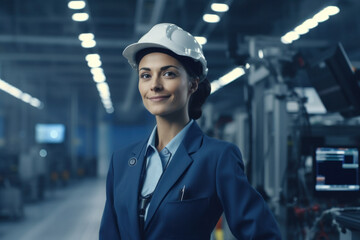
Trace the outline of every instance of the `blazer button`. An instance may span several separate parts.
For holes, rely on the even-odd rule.
[[[131,158],[130,158],[128,162],[129,166],[133,166],[136,165],[137,161],[138,160],[134,157],[133,157]]]

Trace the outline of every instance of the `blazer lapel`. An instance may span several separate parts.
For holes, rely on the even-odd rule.
[[[139,144],[136,149],[132,152],[133,157],[128,160],[128,174],[129,178],[128,180],[131,185],[137,187],[129,187],[127,194],[128,198],[128,203],[130,215],[130,221],[129,228],[135,228],[131,232],[138,236],[134,236],[134,239],[140,239],[140,230],[138,218],[138,200],[142,168],[144,165],[145,159],[146,141],[145,143]],[[132,159],[136,158],[137,163],[135,165]]]
[[[147,228],[151,220],[162,201],[171,188],[187,169],[192,164],[193,160],[190,156],[195,151],[200,147],[202,140],[203,134],[198,126],[195,121],[188,131],[183,141],[179,146],[168,167],[161,178],[156,188],[152,197],[150,205],[148,210],[147,217],[145,223],[145,229]]]

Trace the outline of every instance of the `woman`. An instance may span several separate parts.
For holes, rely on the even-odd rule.
[[[139,76],[138,88],[146,109],[155,116],[157,124],[149,138],[139,143],[129,146],[114,153],[110,165],[107,181],[106,194],[107,198],[100,229],[100,239],[140,239],[157,240],[170,239],[195,240],[210,239],[210,235],[220,216],[224,212],[231,231],[239,239],[280,239],[278,227],[271,213],[262,198],[249,184],[243,171],[244,167],[239,149],[232,144],[205,136],[194,120],[201,116],[201,106],[210,93],[210,84],[206,78],[207,66],[201,47],[192,35],[173,24],[157,24],[137,42],[127,47],[123,53],[133,67],[137,69]]]

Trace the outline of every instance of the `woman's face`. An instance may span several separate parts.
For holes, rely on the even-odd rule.
[[[191,82],[185,69],[179,61],[171,56],[163,53],[153,52],[144,56],[139,63],[139,81],[138,86],[144,105],[149,112],[155,116],[170,117],[187,117],[188,113],[188,104],[191,94],[195,91],[197,86],[193,87],[192,86],[196,85]]]

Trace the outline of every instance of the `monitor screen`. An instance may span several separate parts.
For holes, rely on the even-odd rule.
[[[317,147],[315,151],[315,192],[349,192],[359,191],[360,187],[359,182],[359,152],[358,148],[346,147]]]
[[[63,124],[36,124],[35,129],[35,138],[37,143],[61,143],[64,141],[65,131],[65,125]]]
[[[316,90],[320,98],[328,112],[339,112],[344,118],[352,117],[360,115],[360,89],[355,74],[352,69],[350,62],[340,42],[337,46],[330,48],[326,51],[318,54],[317,59],[313,59],[307,69],[310,81]]]

